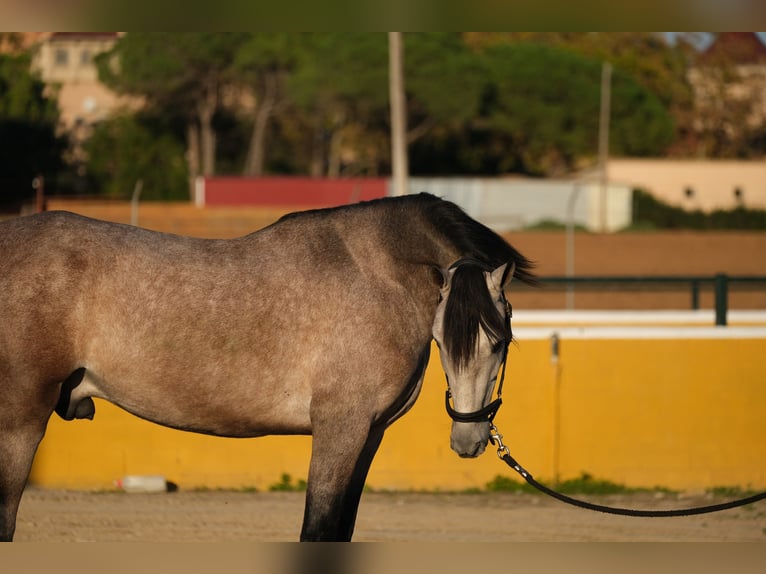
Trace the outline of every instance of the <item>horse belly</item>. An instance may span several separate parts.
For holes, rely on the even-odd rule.
[[[97,397],[108,401],[139,417],[164,426],[212,435],[235,437],[252,437],[273,434],[310,434],[310,422],[308,412],[308,400],[298,392],[286,385],[278,389],[270,381],[258,381],[256,376],[245,376],[240,372],[210,371],[200,368],[176,373],[152,374],[142,369],[116,370],[112,371],[87,368],[82,384],[72,392],[72,401],[76,403],[87,397]]]

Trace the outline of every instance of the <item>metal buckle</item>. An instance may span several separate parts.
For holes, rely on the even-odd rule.
[[[493,446],[497,444],[497,454],[500,459],[503,459],[505,455],[510,455],[510,452],[507,446],[503,444],[502,440],[503,436],[494,424],[490,424],[490,440]]]

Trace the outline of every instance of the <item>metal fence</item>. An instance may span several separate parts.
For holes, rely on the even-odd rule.
[[[567,293],[567,308],[573,308],[574,294],[576,290],[585,290],[608,286],[639,288],[645,287],[682,286],[689,291],[690,308],[696,310],[700,308],[700,291],[704,288],[712,288],[714,293],[715,325],[723,326],[727,325],[727,316],[729,305],[729,287],[735,285],[741,285],[751,288],[766,289],[766,276],[743,276],[720,273],[712,276],[553,276],[541,277],[540,281],[543,286],[565,288]]]

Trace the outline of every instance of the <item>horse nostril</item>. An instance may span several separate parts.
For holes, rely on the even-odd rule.
[[[458,453],[461,458],[476,458],[484,452],[485,446],[484,442],[476,442],[472,450],[468,450],[462,451]]]

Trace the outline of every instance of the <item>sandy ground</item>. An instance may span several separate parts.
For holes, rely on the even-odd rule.
[[[673,518],[637,518],[614,516],[573,508],[541,495],[505,493],[466,494],[364,493],[353,540],[397,542],[481,542],[642,541],[655,542],[766,541],[766,502],[708,515]],[[303,512],[304,494],[296,492],[235,492],[231,491],[181,492],[162,494],[91,493],[30,488],[25,494],[18,516],[16,541],[27,542],[247,542],[297,541]],[[640,494],[600,496],[590,499],[600,503],[639,508],[678,508],[722,502],[724,498],[707,495],[667,495],[644,493]]]

